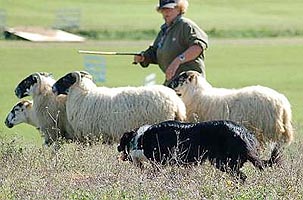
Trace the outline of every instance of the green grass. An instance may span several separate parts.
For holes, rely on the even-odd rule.
[[[273,43],[261,44],[251,44],[233,45],[227,44],[213,45],[213,47],[207,54],[207,76],[209,81],[214,85],[219,87],[236,88],[249,85],[262,85],[270,87],[286,95],[291,103],[293,112],[294,121],[300,124],[303,120],[303,109],[302,102],[303,96],[301,92],[302,89],[301,78],[300,74],[302,74],[300,53],[303,49],[302,44],[291,44],[281,45],[278,41],[280,40],[274,40]]]
[[[20,2],[5,0],[0,0],[1,9],[5,10],[7,14],[6,26],[11,27],[22,25],[25,26],[35,26],[52,27],[54,24],[57,10],[62,8],[77,9],[81,10],[80,31],[76,31],[91,38],[104,39],[117,38],[136,39],[153,39],[163,21],[161,15],[156,12],[155,8],[158,1],[144,0],[139,1],[133,0],[114,0],[110,1],[100,0],[92,0],[88,1],[80,0],[75,1],[69,0],[62,1],[58,0],[48,1],[43,1],[31,0]],[[301,19],[303,3],[301,0],[292,0],[291,2],[280,0],[273,1],[231,0],[191,0],[189,8],[186,16],[193,20],[213,37],[261,37],[290,36],[303,35],[303,22]]]

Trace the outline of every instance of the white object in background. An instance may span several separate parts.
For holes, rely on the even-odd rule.
[[[156,74],[154,73],[147,75],[144,80],[144,84],[145,86],[150,85],[155,85],[156,83]]]

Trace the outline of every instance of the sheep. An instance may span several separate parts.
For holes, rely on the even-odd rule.
[[[88,138],[102,138],[103,142],[108,143],[117,142],[125,130],[130,130],[146,123],[154,123],[166,120],[173,119],[183,121],[186,119],[186,111],[185,106],[181,99],[177,96],[173,90],[165,86],[159,85],[135,87],[118,87],[114,88],[104,87],[98,87],[84,72],[75,71],[65,75],[56,82],[53,86],[53,92],[56,94],[67,94],[66,110],[68,119],[79,139]]]
[[[55,82],[55,81],[50,74],[42,72],[41,73],[37,72],[30,75],[20,82],[17,86],[15,90],[16,96],[20,99],[27,96],[32,96],[34,104],[33,105],[33,109],[36,115],[37,120],[39,129],[43,134],[46,145],[50,145],[56,141],[60,138],[69,139],[73,139],[73,130],[67,121],[65,105],[66,99],[66,95],[55,96],[52,92],[52,86]]]
[[[9,128],[11,128],[18,124],[25,123],[35,127],[38,128],[38,121],[35,113],[33,107],[33,102],[29,100],[22,100],[15,104],[14,106],[11,110],[9,114],[7,116],[5,121],[5,125]]]
[[[171,80],[168,86],[173,89],[182,99],[186,106],[188,121],[201,121],[225,119],[234,121],[242,124],[256,133],[258,139],[264,148],[266,144],[272,143],[277,145],[278,150],[290,144],[293,139],[292,117],[291,106],[287,98],[282,94],[270,88],[262,86],[250,86],[237,89],[213,88],[209,82],[197,72],[193,71],[188,71],[180,74]]]
[[[211,121],[196,123],[185,123],[174,121],[167,121],[151,125],[145,125],[129,132],[124,133],[117,148],[118,152],[122,152],[121,159],[131,161],[137,166],[143,168],[144,162],[152,161],[152,164],[160,164],[164,165],[169,164],[180,165],[199,164],[206,160],[222,171],[227,172],[245,182],[246,176],[240,169],[248,160],[257,168],[261,170],[274,164],[278,164],[281,158],[279,152],[275,148],[271,154],[271,158],[267,160],[261,160],[258,153],[259,143],[253,134],[243,126],[227,120]]]

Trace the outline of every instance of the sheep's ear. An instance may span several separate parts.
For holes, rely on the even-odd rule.
[[[23,103],[26,108],[27,108],[30,107],[28,108],[32,107],[32,103],[33,105],[32,101],[24,100]]]
[[[86,71],[80,71],[81,77],[82,79],[84,77],[89,79],[93,81],[93,76],[89,73]]]
[[[34,80],[38,83],[42,82],[41,81],[41,77],[40,73],[34,73],[32,76],[33,80]]]
[[[81,73],[77,71],[76,72],[72,72],[71,75],[72,77],[76,79],[75,83],[76,81],[76,83],[80,83],[80,82],[82,78]]]
[[[196,85],[197,83],[197,78],[200,74],[196,72],[189,72],[188,75],[188,79],[187,77],[188,82],[193,84]]]
[[[52,77],[52,73],[44,72],[39,72],[39,75],[42,76],[48,77]]]
[[[82,71],[78,72],[81,74],[81,77],[92,77],[91,74],[86,71]]]
[[[195,74],[191,73],[190,75],[189,73],[188,79],[187,77],[188,82],[193,82],[194,79],[195,81]]]

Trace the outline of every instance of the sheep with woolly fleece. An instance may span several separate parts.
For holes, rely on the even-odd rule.
[[[33,73],[20,82],[17,86],[15,90],[16,96],[20,99],[27,96],[32,96],[34,104],[33,105],[33,109],[35,113],[40,131],[43,133],[45,144],[50,145],[54,142],[61,138],[69,139],[73,139],[73,131],[67,120],[66,113],[65,105],[66,99],[66,95],[55,96],[52,92],[52,86],[55,82],[51,75],[47,73]]]
[[[33,102],[29,100],[21,100],[13,106],[13,107],[7,116],[5,121],[5,125],[9,128],[11,128],[18,124],[25,123],[35,127],[38,128],[38,121],[35,113],[33,107]]]
[[[234,121],[242,124],[253,131],[257,133],[257,138],[263,146],[268,143],[275,143],[279,148],[288,145],[292,142],[293,138],[292,115],[290,103],[284,95],[270,88],[261,86],[250,86],[238,89],[213,88],[198,72],[192,71],[188,71],[182,73],[176,77],[170,82],[169,87],[175,90],[177,94],[181,97],[186,106],[188,121],[203,121],[225,119]]]
[[[101,137],[104,142],[118,142],[124,132],[140,126],[144,124],[151,124],[160,122],[166,120],[175,120],[184,121],[186,118],[186,112],[185,105],[172,89],[161,85],[134,87],[119,87],[115,88],[101,87],[97,87],[95,83],[80,72],[76,71],[67,74],[56,82],[53,86],[53,92],[57,94],[67,94],[66,109],[68,119],[79,139]]]

